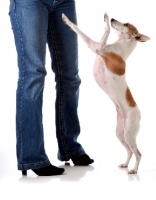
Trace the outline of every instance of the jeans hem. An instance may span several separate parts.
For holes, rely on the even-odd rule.
[[[18,164],[18,170],[26,170],[33,169],[37,169],[41,168],[46,167],[51,164],[49,160],[47,160],[45,161],[36,163],[24,164]]]
[[[84,154],[85,154],[85,153],[84,149],[80,149],[80,150],[70,153],[68,151],[68,155],[61,156],[58,152],[58,155],[57,156],[58,160],[63,161],[69,161],[71,159],[75,158]]]

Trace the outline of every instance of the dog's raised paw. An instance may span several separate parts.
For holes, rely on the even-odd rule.
[[[104,16],[104,21],[107,22],[109,21],[109,18],[107,13],[105,13]]]
[[[67,18],[65,14],[63,12],[62,15],[62,19],[65,23],[67,19]]]

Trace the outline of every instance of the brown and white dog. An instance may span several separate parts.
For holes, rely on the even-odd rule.
[[[143,43],[151,38],[139,33],[137,29],[130,23],[126,23],[124,24],[114,19],[111,19],[111,27],[114,29],[118,36],[118,39],[115,43],[107,45],[106,43],[110,33],[109,17],[106,12],[104,15],[104,20],[106,24],[105,32],[100,42],[95,42],[86,35],[62,13],[62,18],[65,23],[74,31],[81,37],[88,46],[96,55],[94,66],[94,76],[97,83],[100,87],[110,98],[116,106],[117,114],[117,119],[116,134],[118,138],[122,144],[126,149],[128,154],[126,162],[118,166],[123,168],[127,167],[131,158],[133,153],[136,158],[136,162],[134,168],[127,173],[132,174],[137,173],[138,168],[141,157],[141,154],[137,148],[136,139],[139,130],[141,114],[127,84],[125,77],[126,66],[125,62],[136,46],[138,41]]]

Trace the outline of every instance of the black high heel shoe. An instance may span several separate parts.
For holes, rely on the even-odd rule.
[[[84,154],[82,155],[72,159],[73,163],[76,165],[86,166],[93,163],[94,161],[94,160],[90,158],[87,154]]]
[[[22,172],[23,173],[21,174],[26,176],[27,174],[27,170],[23,170]]]
[[[60,175],[65,171],[64,168],[59,168],[55,166],[51,165],[48,166],[43,168],[37,169],[32,169],[32,170],[36,175],[41,176],[47,176]],[[26,176],[27,174],[27,170],[22,170],[22,175]]]

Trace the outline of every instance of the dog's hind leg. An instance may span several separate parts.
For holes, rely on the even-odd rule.
[[[141,154],[137,147],[136,141],[136,137],[139,130],[139,120],[136,119],[134,120],[130,118],[126,118],[125,123],[125,136],[124,134],[125,140],[126,142],[132,152],[134,153],[136,160],[134,168],[127,173],[132,174],[133,174],[137,173],[139,164],[140,163],[141,155]]]
[[[62,14],[62,19],[64,22],[66,24],[76,33],[80,36],[90,49],[95,53],[96,53],[96,48],[98,44],[98,43],[94,41],[85,34],[73,23],[69,20],[65,14]]]
[[[127,152],[127,158],[126,162],[118,166],[121,168],[125,168],[129,166],[128,165],[133,153],[132,152],[127,144],[125,140],[124,133],[124,117],[123,119],[122,115],[118,109],[117,110],[117,122],[116,131],[116,135],[119,140],[124,147],[126,148]]]

